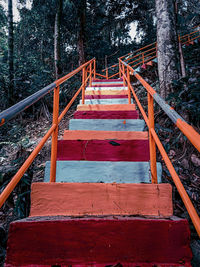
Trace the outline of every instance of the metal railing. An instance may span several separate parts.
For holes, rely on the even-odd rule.
[[[138,67],[143,66],[147,63],[152,61],[153,59],[157,58],[157,42],[154,42],[133,52],[127,54],[119,58],[130,65],[134,68]],[[199,39],[200,37],[200,26],[196,26],[192,32],[181,36],[179,36],[179,43],[180,41],[182,45],[189,45],[194,43],[194,41]],[[120,74],[118,64],[115,64],[111,66],[107,67],[101,71],[106,73],[106,75],[98,74],[98,75],[103,77],[109,79]],[[113,71],[112,72],[110,76],[109,71]],[[115,69],[115,73],[113,75],[113,73]]]
[[[56,182],[56,170],[57,150],[58,130],[58,126],[60,122],[71,106],[81,91],[82,91],[82,104],[84,104],[85,94],[85,87],[88,82],[91,86],[92,78],[96,78],[96,62],[95,57],[73,71],[32,95],[23,100],[11,107],[4,111],[0,113],[0,125],[2,125],[6,122],[14,117],[18,114],[23,111],[43,97],[54,90],[53,103],[53,120],[52,125],[48,131],[17,172],[0,195],[0,208],[3,205],[13,190],[19,182],[24,174],[30,166],[35,158],[43,147],[46,142],[50,136],[52,136],[51,151],[51,161],[50,178],[50,182]],[[82,71],[82,84],[73,97],[64,109],[59,116],[59,99],[60,85],[68,80],[75,75]]]
[[[187,193],[166,152],[154,128],[154,99],[157,103],[168,116],[172,121],[180,130],[190,141],[195,147],[200,152],[200,135],[171,107],[162,99],[159,95],[130,65],[120,59],[119,60],[119,66],[120,74],[123,78],[124,86],[127,86],[129,91],[129,100],[131,97],[131,92],[139,108],[148,127],[149,131],[150,160],[150,164],[152,180],[152,183],[157,183],[156,157],[156,145],[159,150],[166,165],[172,177],[174,183],[181,197],[188,212],[196,230],[200,237],[200,219]],[[130,82],[130,74],[134,75],[147,91],[148,99],[148,115],[147,115],[138,98]]]

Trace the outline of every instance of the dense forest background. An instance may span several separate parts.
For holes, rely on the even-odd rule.
[[[125,54],[156,41],[158,36],[157,28],[158,14],[159,0],[120,0],[16,0],[0,0],[0,112],[39,90],[78,67],[82,63],[96,56],[98,73],[107,66],[117,63],[117,58]],[[0,138],[0,190],[2,191],[44,134],[50,127],[52,120],[52,96],[48,95],[5,125],[1,127]],[[155,108],[156,130],[160,135],[163,144],[196,208],[200,211],[200,197],[199,193],[200,179],[200,160],[199,155],[186,139],[167,118],[161,110]],[[185,63],[185,74],[181,73],[177,78],[173,78],[173,92],[166,95],[165,99],[198,131],[200,122],[200,53],[199,43],[182,49]],[[29,198],[31,181],[39,181],[43,177],[44,163],[50,156],[50,140],[46,145],[44,151],[40,153],[33,165],[27,172],[6,203],[0,213],[0,260],[5,256],[6,234],[10,221],[27,216],[29,212]],[[172,31],[176,31],[177,36],[192,32],[194,27],[200,24],[200,5],[199,0],[161,0],[162,3],[173,3],[173,7],[168,5],[169,12],[173,12],[174,18]],[[81,80],[78,75],[62,87],[60,98],[60,107],[65,106],[76,90]],[[157,65],[150,71],[144,72],[143,76],[160,94],[159,77]],[[190,219],[175,188],[173,194],[175,201],[175,215]],[[135,84],[135,90],[145,106],[147,100],[143,87]],[[71,115],[70,111],[60,128],[60,136],[66,126]],[[173,183],[167,169],[163,164],[163,171],[166,181]],[[197,239],[197,235],[191,223],[192,238]],[[13,17],[13,12],[17,7],[19,15]],[[158,161],[163,161],[158,154]],[[134,35],[129,33],[134,31]]]

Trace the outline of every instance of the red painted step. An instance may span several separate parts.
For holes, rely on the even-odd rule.
[[[150,161],[149,152],[149,140],[59,140],[58,145],[57,160],[76,160],[99,161]]]
[[[128,98],[128,95],[85,95],[85,99],[108,99],[123,98]]]
[[[99,84],[95,85],[97,84],[93,85],[91,86],[93,87],[123,87],[123,83],[119,84],[115,84],[109,83],[107,84]]]
[[[138,111],[134,110],[132,111],[76,111],[74,114],[74,118],[77,119],[138,119],[139,117]]]
[[[123,79],[121,78],[119,79],[94,79],[91,81],[96,82],[116,82],[123,81]]]
[[[95,217],[80,218],[60,217],[37,217],[29,218],[11,223],[10,228],[7,247],[6,267],[17,266],[50,266],[55,265],[70,266],[101,266],[112,265],[120,263],[124,266],[171,266],[191,266],[190,263],[192,256],[189,244],[189,228],[187,220],[179,219],[174,217],[171,219],[149,219],[133,217],[112,216],[99,218]]]

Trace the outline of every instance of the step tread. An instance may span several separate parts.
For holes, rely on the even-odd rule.
[[[125,161],[120,162],[102,161],[57,161],[56,180],[58,182],[84,182],[93,183],[91,182],[100,183],[151,183],[150,172],[150,166],[149,162],[129,162]],[[47,161],[45,168],[44,182],[49,182],[50,172],[50,161]],[[162,167],[160,163],[157,163],[157,169],[158,183],[161,183]]]
[[[119,140],[147,140],[148,138],[148,132],[141,131],[136,132],[128,131],[96,131],[78,130],[65,130],[64,133],[63,139],[70,140],[102,140],[106,139]]]
[[[64,266],[98,266],[113,265],[119,263],[124,264],[128,267],[133,266],[138,262],[140,267],[144,262],[146,267],[152,267],[150,263],[157,265],[170,266],[190,266],[192,255],[189,243],[189,236],[190,232],[187,220],[175,218],[171,219],[150,219],[134,217],[111,216],[100,218],[95,217],[81,218],[60,217],[37,217],[29,218],[11,223],[8,240],[8,246],[6,262],[7,266],[34,266],[41,265],[50,266],[58,264]]]
[[[61,215],[72,216],[95,215],[135,215],[148,216],[169,217],[173,215],[172,198],[172,188],[170,184],[161,184],[157,185],[153,184],[117,184],[89,183],[33,183],[31,190],[31,207],[30,216],[52,216]]]
[[[103,91],[107,90],[111,91],[115,90],[113,91],[122,90],[128,90],[128,87],[126,86],[120,86],[114,85],[116,86],[110,85],[112,86],[90,86],[86,87],[86,91],[99,91],[103,90]]]
[[[85,93],[86,97],[88,95],[128,95],[128,90],[95,90],[97,91],[93,90],[86,90]]]
[[[96,111],[94,110],[105,111],[109,111],[107,110],[114,111],[116,110],[121,111],[131,111],[136,109],[136,108],[135,104],[115,104],[111,105],[78,105],[77,108],[78,111],[87,111],[91,110]]]
[[[138,119],[111,119],[70,119],[69,124],[69,130],[97,130],[102,131],[100,130],[113,131],[143,131],[145,126],[145,124],[144,120]]]
[[[85,99],[84,103],[88,105],[89,104],[94,104],[92,105],[101,104],[107,104],[105,105],[114,104],[128,104],[129,102],[127,98],[121,98],[117,99]],[[82,98],[79,102],[81,104],[82,102]],[[131,99],[131,103],[133,103],[133,99]]]

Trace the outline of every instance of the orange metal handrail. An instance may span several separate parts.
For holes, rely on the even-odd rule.
[[[128,64],[131,64],[140,60],[140,59],[142,60],[132,67],[140,66],[140,65],[145,63],[149,61],[147,60],[151,60],[157,57],[157,55],[154,56],[156,57],[151,57],[151,59],[147,59],[150,54],[146,55],[144,54],[154,49],[156,54],[156,50],[157,42],[154,42],[135,51],[127,54],[126,54],[118,58],[126,62],[127,62],[132,59],[139,57],[140,55],[143,56],[139,59],[138,59]],[[198,34],[196,33],[200,32],[200,29],[199,29],[187,34],[186,34],[182,36],[179,36],[179,40],[182,44],[183,45],[188,44],[193,41],[200,38],[200,35],[194,36],[192,35]],[[118,64],[114,64],[102,70],[102,72],[108,72],[110,69],[118,67]],[[132,56],[131,57],[124,59],[124,58],[128,56]],[[199,27],[199,25],[195,27],[193,28],[195,29]],[[108,75],[104,77],[111,77]],[[149,49],[152,45],[153,47]],[[131,55],[135,54],[134,56]],[[139,54],[136,54],[137,52]],[[154,53],[153,51],[152,54]],[[186,39],[188,40],[185,40]],[[114,78],[114,75],[113,76]]]
[[[56,178],[56,170],[57,148],[58,130],[58,126],[60,122],[75,100],[82,90],[83,105],[84,103],[84,99],[85,93],[84,89],[88,81],[91,83],[91,79],[96,77],[96,60],[92,59],[68,74],[54,82],[55,87],[54,90],[53,113],[53,122],[51,127],[39,143],[14,176],[3,191],[0,196],[0,208],[3,205],[22,177],[27,170],[30,166],[35,158],[43,147],[46,142],[50,136],[52,136],[51,157],[50,182],[55,182]],[[60,85],[72,77],[81,71],[85,72],[82,76],[82,84],[64,110],[63,110],[59,116],[59,93]],[[89,74],[87,77],[86,67],[89,67]],[[51,87],[52,89],[52,84]]]
[[[151,167],[152,183],[157,183],[157,179],[156,174],[157,174],[156,167],[156,150],[155,146],[156,144],[170,173],[177,189],[180,195],[187,210],[197,232],[200,238],[200,219],[187,193],[167,154],[158,136],[155,131],[154,126],[154,114],[153,109],[154,103],[154,99],[169,117],[197,149],[200,152],[200,135],[188,124],[166,103],[146,81],[129,65],[120,59],[119,60],[119,68],[122,75],[123,79],[131,90],[140,110],[149,129],[150,155],[150,163]],[[134,75],[140,82],[146,90],[148,94],[148,118],[132,86],[128,77],[130,73]]]

